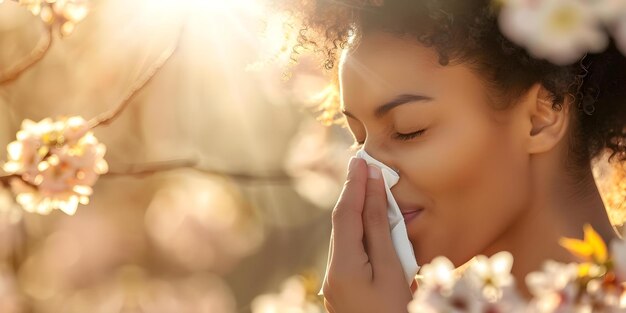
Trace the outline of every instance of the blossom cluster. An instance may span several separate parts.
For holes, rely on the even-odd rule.
[[[92,187],[100,175],[108,172],[108,165],[104,158],[106,150],[105,146],[99,142],[90,130],[87,122],[81,117],[65,117],[55,120],[47,118],[37,123],[30,120],[23,121],[21,129],[16,136],[16,141],[11,142],[8,146],[8,160],[3,167],[4,171],[13,175],[11,185],[13,192],[17,195],[16,200],[26,211],[47,214],[54,209],[59,209],[70,215],[74,214],[79,204],[87,204],[92,193]]]
[[[537,58],[542,58],[559,65],[565,65],[573,63],[589,52],[595,53],[603,51],[609,43],[609,35],[613,36],[617,46],[626,55],[626,1],[618,0],[499,0],[500,11],[498,20],[502,33],[515,43],[526,48],[530,54]]]
[[[437,257],[430,263],[423,266],[420,272],[422,277],[419,286],[414,295],[414,299],[410,302],[408,307],[410,312],[422,312],[426,313],[445,312],[520,312],[525,307],[524,302],[515,289],[514,278],[510,273],[513,257],[509,252],[504,251],[496,254],[489,258],[480,254],[463,275],[459,277],[454,272],[454,267],[450,260],[442,256]]]
[[[528,301],[521,296],[511,273],[513,258],[509,252],[503,251],[488,257],[481,255],[477,257],[461,275],[455,273],[452,263],[446,257],[437,257],[430,263],[424,265],[420,272],[422,279],[408,307],[410,313],[425,312],[561,312],[626,312],[626,241],[617,239],[610,243],[610,251],[599,235],[588,224],[584,226],[584,240],[562,238],[560,244],[582,259],[583,262],[562,263],[551,260],[545,261],[540,271],[529,273],[525,278],[525,283],[533,297]]]
[[[598,233],[588,224],[584,224],[584,240],[563,237],[559,243],[574,255],[580,258],[580,262],[563,263],[547,259],[540,270],[528,274],[524,280],[530,295],[526,297],[522,296],[511,270],[513,263],[513,255],[505,250],[490,256],[478,255],[470,261],[466,267],[456,268],[450,260],[440,255],[421,267],[418,277],[419,285],[407,307],[409,313],[583,313],[591,312],[608,313],[626,313],[626,242],[622,239],[614,239],[608,247]],[[314,299],[318,286],[311,287],[311,281],[299,276],[293,276],[285,281],[280,292],[275,294],[266,294],[256,297],[252,303],[252,313],[287,312],[312,313],[324,312],[322,301]]]

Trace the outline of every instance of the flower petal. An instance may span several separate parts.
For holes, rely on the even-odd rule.
[[[564,237],[559,240],[559,244],[565,248],[571,253],[585,260],[589,259],[593,253],[593,249],[587,242],[577,239]]]
[[[590,224],[586,223],[584,226],[584,232],[585,240],[591,247],[593,251],[593,256],[596,262],[602,263],[606,262],[607,258],[607,247],[604,241],[600,236],[593,228]]]

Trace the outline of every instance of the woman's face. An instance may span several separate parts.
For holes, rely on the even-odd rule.
[[[439,66],[437,51],[421,46],[415,41],[384,33],[373,33],[365,36],[357,47],[343,55],[340,67],[340,86],[343,110],[356,141],[364,144],[364,149],[375,158],[399,171],[400,179],[391,191],[404,212],[422,208],[421,213],[407,222],[408,233],[419,265],[429,262],[437,255],[446,255],[457,267],[483,251],[514,224],[515,220],[528,205],[529,195],[529,156],[525,149],[524,137],[520,134],[523,112],[516,105],[504,111],[495,111],[489,102],[487,90],[478,76],[465,65]],[[395,104],[391,109],[375,112],[384,104]],[[413,134],[402,138],[400,134]]]

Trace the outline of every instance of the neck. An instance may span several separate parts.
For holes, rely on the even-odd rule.
[[[514,257],[512,272],[519,290],[523,296],[529,299],[531,295],[526,286],[525,278],[528,273],[541,270],[544,262],[549,259],[564,263],[580,261],[557,243],[561,237],[583,238],[583,224],[588,223],[597,231],[607,244],[617,236],[615,229],[611,224],[589,167],[584,171],[582,179],[573,180],[564,174],[557,174],[547,178],[545,168],[536,168],[535,179],[532,183],[532,200],[515,223],[483,252],[484,255],[491,255],[503,250],[511,252]],[[561,168],[560,173],[565,173]]]

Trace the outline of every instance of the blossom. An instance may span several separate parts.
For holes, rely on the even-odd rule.
[[[515,286],[513,277],[510,272],[513,258],[509,252],[503,251],[493,255],[489,258],[483,255],[477,256],[460,278],[455,275],[452,263],[446,258],[441,256],[434,258],[431,263],[423,265],[420,271],[423,280],[414,295],[414,299],[407,306],[410,313],[425,312],[521,312],[526,308],[526,304],[519,294]]]
[[[626,301],[624,283],[624,243],[620,240],[611,242],[610,254],[604,241],[590,224],[584,224],[584,240],[562,237],[559,243],[573,254],[582,259],[582,263],[574,263],[564,264],[549,260],[544,263],[543,271],[530,273],[526,278],[526,282],[534,296],[531,306],[534,312],[626,312]]]
[[[16,136],[17,140],[12,142],[8,146],[8,154],[9,160],[3,166],[4,171],[17,177],[11,180],[12,191],[17,195],[16,200],[29,212],[36,212],[42,214],[48,214],[54,209],[59,209],[70,215],[74,214],[79,203],[87,204],[92,191],[92,187],[100,175],[108,172],[108,164],[103,158],[107,148],[98,141],[89,129],[85,120],[79,116],[54,120],[47,118],[37,123],[30,120],[23,121],[21,129]]]
[[[298,276],[292,276],[283,283],[280,293],[276,294],[264,294],[259,296],[254,299],[251,305],[252,309],[252,313],[323,313],[322,309],[320,305],[308,299],[307,298],[308,290],[304,279]]]
[[[626,282],[626,241],[622,240],[613,240],[610,245],[611,249],[611,253],[613,261],[614,270],[617,280],[621,282]]]
[[[608,274],[613,276],[611,278],[614,280],[609,282],[612,284],[607,284],[607,278],[604,284],[605,289],[612,287],[610,296],[615,305],[626,309],[626,269],[626,241],[622,239],[614,239],[610,244],[610,253],[612,264],[612,271]],[[625,233],[622,233],[622,238],[624,238]]]
[[[608,35],[602,30],[600,20],[586,4],[579,0],[559,0],[543,1],[521,0],[504,1],[498,20],[502,33],[514,42],[526,48],[530,54],[537,58],[543,58],[558,65],[570,64],[578,60],[587,52],[599,52],[605,49],[608,43]],[[597,5],[598,11],[604,12],[604,6]]]
[[[301,125],[289,150],[285,162],[285,171],[293,178],[295,190],[304,198],[321,208],[331,208],[336,201],[347,170],[347,162],[336,162],[340,158],[347,160],[351,154],[345,147],[344,142],[329,128],[322,125],[316,121],[307,121]]]
[[[532,272],[526,276],[526,284],[534,297],[530,304],[536,312],[567,312],[574,307],[575,299],[579,292],[579,287],[576,281],[578,274],[578,266],[574,263],[565,264],[550,260],[544,262],[542,271]]]
[[[626,13],[623,13],[612,26],[612,34],[615,40],[616,46],[620,51],[621,53],[626,55]]]
[[[409,313],[427,313],[450,312],[484,312],[486,306],[484,301],[480,298],[480,294],[473,287],[468,280],[461,278],[455,282],[451,289],[446,292],[435,288],[424,288],[423,290],[421,285],[416,291],[414,298],[407,306]]]
[[[466,275],[478,289],[482,290],[483,296],[490,301],[493,302],[502,296],[502,289],[514,285],[514,279],[510,272],[512,267],[513,259],[512,254],[506,251],[501,251],[488,258],[487,256],[481,255],[476,256],[475,261],[468,269]]]
[[[618,17],[626,12],[626,1],[620,0],[586,0],[582,1],[587,8],[593,14],[600,20],[607,25],[612,25]]]
[[[445,257],[439,256],[434,258],[431,262],[422,266],[420,272],[422,279],[420,283],[420,288],[433,288],[447,292],[451,289],[456,281],[456,278],[454,272],[454,267],[451,261]]]
[[[422,266],[420,270],[420,280],[419,287],[416,291],[413,299],[407,307],[410,313],[423,312],[449,312],[463,308],[467,308],[480,304],[475,301],[475,297],[466,282],[457,283],[458,279],[454,272],[454,266],[450,260],[443,256],[439,256],[434,258],[431,262]]]
[[[500,288],[501,290],[501,296],[496,301],[492,302],[486,302],[484,312],[503,312],[518,313],[527,312],[528,304],[526,300],[522,298],[517,289],[515,285]]]
[[[585,293],[581,295],[580,303],[578,306],[594,312],[626,312],[626,306],[624,305],[623,292],[624,291],[622,287],[614,284],[609,274],[608,276],[597,278],[593,278],[586,283]]]
[[[72,33],[76,24],[83,20],[86,16],[89,10],[87,0],[19,0],[19,4],[24,5],[33,15],[38,16],[47,24],[50,25],[57,24],[60,28],[61,34],[65,36]]]

